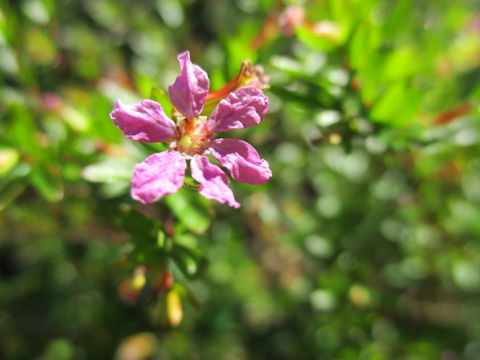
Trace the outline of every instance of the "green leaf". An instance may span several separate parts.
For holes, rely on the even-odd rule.
[[[164,245],[166,242],[165,235],[162,230],[162,224],[156,220],[152,219],[141,213],[128,207],[121,209],[118,218],[119,224],[124,230],[132,235],[131,242],[133,249],[129,257],[134,261],[140,264],[157,264],[165,261],[169,247]]]
[[[119,221],[119,225],[126,231],[145,244],[157,244],[157,239],[159,231],[161,231],[162,225],[161,223],[150,218],[143,214],[138,211],[134,210],[129,207],[125,207],[120,209],[117,219]]]
[[[183,23],[185,18],[184,12],[180,2],[177,0],[157,0],[155,3],[157,11],[162,18],[166,25],[171,28],[176,28],[180,27]]]
[[[59,166],[55,164],[51,163],[37,163],[32,169],[30,174],[30,178],[31,182],[34,187],[46,200],[54,202],[62,200],[64,195],[64,191],[63,182],[61,176],[61,170]]]
[[[329,3],[329,8],[331,13],[334,20],[339,23],[340,27],[339,33],[339,37],[342,41],[347,38],[351,30],[354,18],[356,15],[357,9],[354,9],[351,2],[344,1],[330,0]]]
[[[2,176],[8,173],[17,163],[19,159],[19,154],[15,149],[11,148],[4,148],[0,149],[0,176]]]
[[[133,251],[129,254],[129,258],[133,261],[139,264],[146,265],[150,265],[157,264],[165,262],[166,256],[165,252],[161,249],[157,247],[152,246],[150,247],[134,247]]]
[[[198,251],[175,243],[171,254],[172,258],[177,266],[181,271],[184,275],[191,279],[196,277],[203,273],[206,268],[208,264],[208,259]]]
[[[151,90],[151,99],[161,104],[167,116],[171,117],[172,115],[173,109],[169,96],[161,89],[156,86],[153,86]]]
[[[404,0],[396,2],[396,3],[393,9],[389,11],[388,17],[386,22],[383,26],[384,37],[393,36],[399,33],[404,32],[406,27],[412,30],[415,26],[413,21],[414,17],[408,15],[412,14],[412,9],[418,6],[417,2],[413,0]]]
[[[207,215],[205,209],[199,209],[199,201],[195,199],[199,195],[190,193],[188,190],[182,188],[181,190],[174,194],[168,195],[165,199],[166,203],[178,219],[191,231],[198,234],[203,234],[208,228],[210,224],[210,219]]]
[[[125,181],[123,182],[118,181],[120,182],[110,183],[103,183],[100,190],[103,197],[108,198],[106,199],[113,198],[123,196],[128,193],[129,193],[130,189],[130,182]]]
[[[297,28],[295,32],[299,40],[311,49],[325,52],[329,52],[333,51],[336,47],[332,41],[325,38],[321,36],[315,34],[309,29],[303,27]]]
[[[93,124],[90,124],[89,131],[93,135],[111,143],[120,143],[124,136],[124,135],[113,123],[108,115],[114,106],[109,100],[97,93],[92,95],[92,99],[89,108],[89,112],[93,120]]]
[[[373,25],[367,22],[363,22],[357,26],[357,30],[353,33],[352,38],[349,44],[350,60],[351,66],[354,68],[362,68],[366,65],[368,65],[376,49],[380,46],[382,39],[381,33],[379,29]]]
[[[412,122],[412,117],[417,109],[421,95],[415,89],[407,88],[406,84],[402,82],[399,82],[389,87],[385,93],[375,105],[371,113],[372,119],[381,122],[388,123],[393,126],[402,126],[407,125]]]
[[[20,163],[15,166],[6,174],[1,178],[0,179],[0,186],[4,186],[9,183],[18,181],[21,179],[25,178],[30,174],[31,170],[31,166],[24,163]]]
[[[149,152],[161,152],[169,149],[169,147],[164,143],[150,143],[142,142],[141,145],[144,148]]]
[[[0,188],[0,212],[4,209],[11,203],[20,195],[22,194],[26,187],[26,184],[23,182],[15,182],[7,185],[2,188]]]
[[[406,46],[395,50],[391,53],[386,58],[382,76],[384,81],[392,81],[399,80],[412,75],[419,71],[423,65],[422,60],[418,60],[422,58],[422,57],[414,48]]]
[[[37,129],[32,116],[25,106],[15,105],[12,108],[12,119],[8,131],[8,139],[18,146],[21,150],[33,155],[37,156],[43,153],[39,148],[37,140]]]
[[[64,106],[63,110],[62,115],[65,121],[73,130],[77,132],[82,133],[86,132],[92,124],[91,118],[87,114],[85,111],[82,111],[70,106]]]
[[[197,310],[201,307],[200,301],[193,291],[192,290],[192,289],[185,285],[178,283],[178,282],[174,284],[174,288],[178,291],[181,296],[181,297],[187,299]]]
[[[133,168],[135,164],[131,159],[123,159],[109,158],[103,161],[86,167],[82,172],[82,176],[87,180],[92,182],[112,184],[119,182],[129,182],[133,174]]]

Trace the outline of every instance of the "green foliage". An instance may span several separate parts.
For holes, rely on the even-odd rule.
[[[143,354],[135,358],[202,359],[478,359],[480,349],[478,297],[480,293],[480,191],[479,100],[480,6],[474,1],[414,0],[237,1],[23,0],[0,3],[0,355],[3,359],[133,359],[127,354]],[[146,207],[130,198],[129,181],[135,164],[154,152],[166,150],[166,144],[136,143],[124,138],[108,116],[117,98],[128,104],[147,97],[161,103],[169,116],[173,112],[166,91],[179,72],[176,54],[190,48],[193,61],[207,70],[215,90],[233,78],[244,59],[263,66],[269,81],[270,112],[259,126],[232,133],[253,144],[269,162],[275,176],[263,186],[229,183],[242,207],[238,211],[198,196],[198,184],[188,177],[182,190]],[[291,33],[285,30],[285,6],[299,3],[306,17]]]

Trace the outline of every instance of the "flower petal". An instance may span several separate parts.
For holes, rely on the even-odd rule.
[[[213,112],[208,122],[209,127],[214,131],[220,132],[227,131],[234,129],[242,129],[256,125],[261,122],[268,109],[268,97],[259,89],[252,86],[248,86],[240,88],[234,92],[229,94],[225,99],[221,100]]]
[[[194,117],[199,115],[203,108],[210,85],[209,79],[207,73],[197,65],[193,64],[190,60],[190,53],[186,51],[177,56],[182,72],[182,74],[176,78],[175,82],[169,88],[169,95],[174,107],[184,115],[188,117]]]
[[[249,143],[236,139],[215,139],[212,143],[209,149],[212,156],[223,166],[229,170],[232,177],[237,181],[254,185],[259,185],[265,183],[272,175],[268,162],[260,157],[257,151]]]
[[[172,150],[152,154],[142,162],[135,165],[134,172],[132,179],[131,195],[135,200],[139,200],[143,203],[150,203],[164,196],[175,192],[183,185],[186,166],[185,158],[179,153]]]
[[[119,100],[117,100],[111,113],[110,116],[116,126],[128,137],[134,140],[148,142],[164,142],[176,136],[177,132],[175,124],[172,120],[168,118],[160,104],[151,100],[143,100],[136,104],[132,105],[125,105]]]
[[[218,166],[211,164],[208,158],[204,156],[195,156],[191,161],[191,173],[193,178],[201,184],[199,191],[200,195],[208,199],[212,199],[221,203],[225,203],[235,208],[239,208],[240,204],[235,200],[234,195],[230,188],[228,186],[228,180],[226,175]]]

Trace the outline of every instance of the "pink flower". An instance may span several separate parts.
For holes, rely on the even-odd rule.
[[[177,56],[182,72],[168,89],[171,101],[176,110],[173,115],[174,121],[168,117],[160,104],[151,100],[143,100],[133,105],[125,105],[118,99],[110,116],[114,123],[128,137],[134,140],[146,142],[169,142],[170,150],[150,155],[142,162],[135,166],[132,181],[131,194],[133,198],[144,203],[150,203],[162,197],[175,192],[183,185],[187,164],[186,160],[190,160],[191,176],[200,183],[199,192],[202,196],[236,208],[240,207],[228,185],[227,177],[220,167],[211,163],[206,155],[209,154],[231,173],[232,178],[240,182],[256,185],[266,183],[272,174],[267,161],[261,158],[255,149],[249,143],[236,139],[215,139],[216,133],[230,130],[247,128],[260,123],[268,109],[268,98],[257,87],[247,86],[238,89],[219,102],[209,119],[201,115],[210,85],[206,72],[190,61],[190,55],[187,51]]]

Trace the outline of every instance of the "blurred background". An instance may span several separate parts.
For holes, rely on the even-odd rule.
[[[0,17],[0,359],[166,359],[335,359],[480,360],[480,122],[480,3],[476,0],[328,0],[306,1],[249,0],[1,0]],[[208,72],[214,90],[235,77],[243,59],[262,66],[269,79],[270,110],[261,125],[232,134],[250,142],[271,165],[274,177],[261,187],[230,182],[242,209],[236,210],[201,198],[195,191],[184,189],[151,206],[141,206],[129,197],[129,181],[133,166],[155,150],[125,139],[108,117],[116,98],[130,104],[144,98],[159,98],[179,73],[176,55],[189,48],[193,60]],[[168,266],[174,280],[174,289],[152,296],[153,270],[164,258],[157,245],[165,235],[183,250]]]

